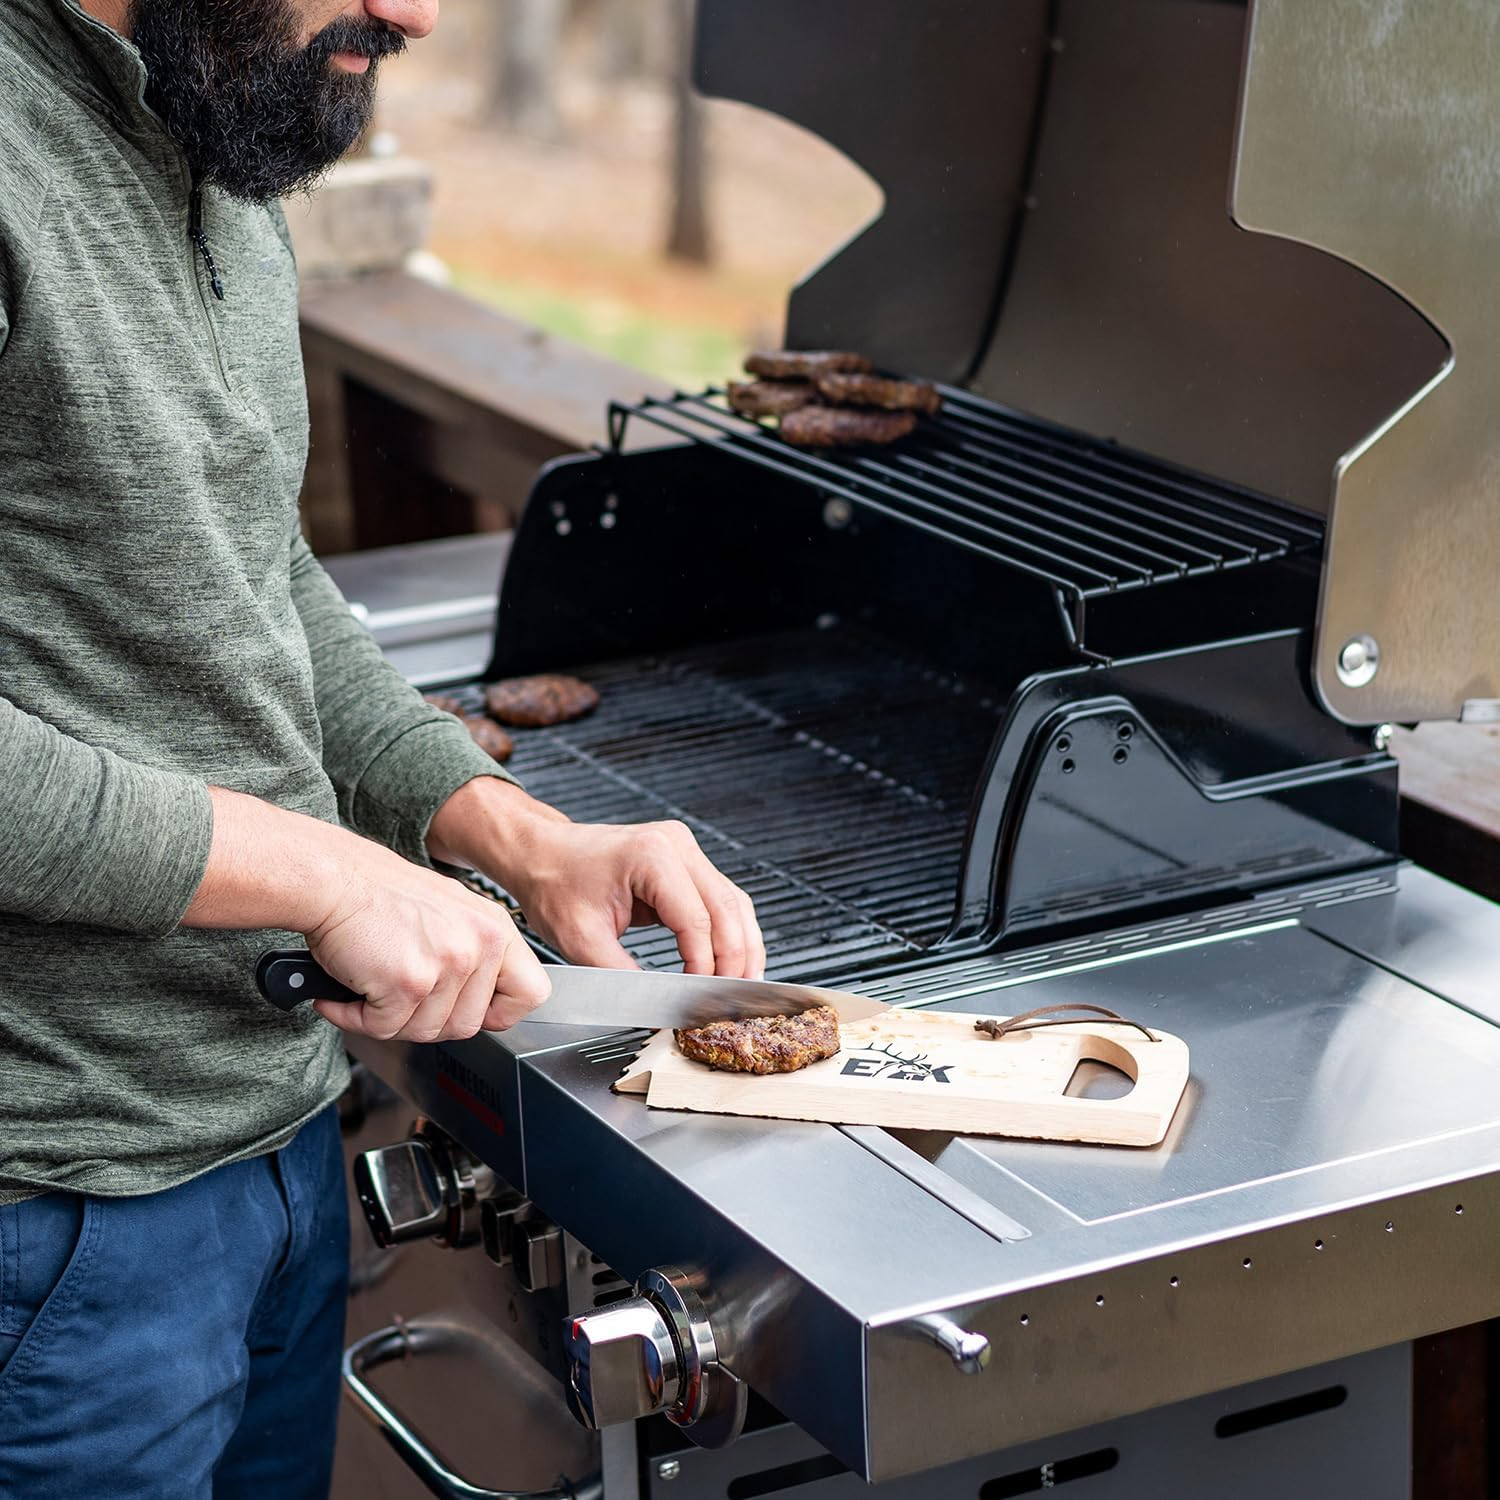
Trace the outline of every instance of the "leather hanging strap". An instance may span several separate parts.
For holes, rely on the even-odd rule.
[[[1042,1006],[1005,1019],[987,1018],[975,1021],[975,1030],[999,1039],[1013,1033],[1053,1026],[1079,1024],[1077,1020],[1070,1020],[1064,1015],[1059,1018],[1058,1013],[1085,1012],[1103,1019],[1107,1023],[1129,1026],[1141,1032],[1153,1043],[1160,1039],[1141,1023],[1129,1019],[1106,1007],[1088,1003],[1073,1003]]]

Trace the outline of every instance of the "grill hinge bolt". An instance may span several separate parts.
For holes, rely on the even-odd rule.
[[[1378,670],[1380,651],[1377,641],[1369,635],[1361,635],[1350,638],[1341,647],[1337,661],[1337,676],[1346,687],[1362,687],[1373,680]]]
[[[1375,750],[1383,752],[1388,750],[1393,737],[1393,726],[1389,723],[1382,723],[1375,728],[1372,735],[1372,742]]]
[[[681,1472],[680,1462],[675,1459],[664,1459],[657,1465],[657,1476],[660,1480],[669,1482],[678,1478]]]

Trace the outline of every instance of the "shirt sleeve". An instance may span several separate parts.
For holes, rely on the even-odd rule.
[[[383,657],[377,645],[352,614],[345,599],[298,532],[291,543],[291,594],[310,646],[317,712],[323,735],[323,765],[338,794],[341,819],[349,827],[420,864],[431,865],[425,842],[434,814],[459,787],[480,776],[515,780],[474,743],[457,718],[428,704]]]
[[[86,745],[0,697],[0,905],[5,911],[39,922],[82,923],[152,936],[162,936],[177,926],[203,878],[212,838],[212,809],[207,784],[188,775],[153,768]]]

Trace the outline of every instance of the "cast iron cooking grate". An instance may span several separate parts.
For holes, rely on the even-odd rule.
[[[578,668],[601,691],[601,706],[585,719],[548,729],[517,731],[512,768],[530,791],[579,820],[621,823],[678,817],[693,829],[711,860],[752,895],[773,956],[773,974],[809,978],[835,967],[843,972],[922,953],[944,933],[953,915],[968,806],[1002,707],[967,684],[846,625],[829,625]],[[674,941],[660,928],[630,933],[625,944],[644,967],[677,966]]]
[[[732,412],[718,388],[610,406],[610,440],[619,450],[633,418],[697,443],[713,443],[728,454],[813,488],[824,503],[835,498],[931,534],[1049,584],[1074,641],[1083,644],[1088,600],[1267,562],[1321,547],[1323,531],[1319,520],[1258,494],[992,404],[959,389],[943,387],[943,412],[922,422],[914,435],[887,447],[840,451],[799,449],[783,441],[768,424]]]

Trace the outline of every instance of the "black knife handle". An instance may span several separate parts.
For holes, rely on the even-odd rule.
[[[303,1002],[317,999],[362,1001],[364,997],[336,980],[303,949],[270,950],[261,956],[256,967],[256,983],[263,996],[279,1009],[289,1012]]]

